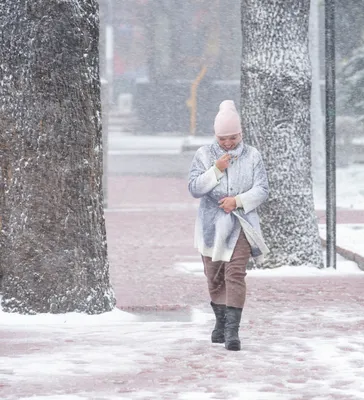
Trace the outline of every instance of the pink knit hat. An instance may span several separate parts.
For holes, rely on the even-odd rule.
[[[218,114],[216,115],[214,125],[215,135],[220,137],[225,136],[233,135],[242,132],[240,119],[239,115],[237,111],[233,100],[224,100],[220,105]]]

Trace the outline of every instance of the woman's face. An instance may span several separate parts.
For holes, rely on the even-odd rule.
[[[237,133],[237,134],[226,136],[216,136],[218,144],[225,150],[227,151],[232,150],[237,147],[237,145],[241,142],[242,138],[242,134],[241,133]]]

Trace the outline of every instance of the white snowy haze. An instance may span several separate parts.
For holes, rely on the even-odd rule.
[[[94,100],[76,109],[72,101],[65,102],[73,110],[73,118],[62,114],[56,93],[52,95],[61,111],[57,118],[51,115],[47,121],[69,122],[69,128],[65,130],[69,143],[53,129],[58,143],[66,153],[56,152],[55,160],[63,160],[62,153],[74,161],[74,169],[61,169],[77,186],[75,200],[85,201],[77,208],[55,179],[43,178],[53,169],[58,177],[54,159],[39,175],[45,186],[39,191],[35,205],[18,179],[28,176],[15,169],[11,174],[8,139],[13,143],[29,143],[27,136],[16,142],[12,128],[0,112],[0,227],[5,232],[8,184],[15,175],[18,186],[14,192],[24,200],[15,204],[12,215],[20,215],[26,225],[26,204],[33,204],[36,213],[41,208],[45,218],[38,221],[42,233],[49,221],[44,203],[47,192],[53,209],[59,211],[58,200],[69,210],[59,219],[67,229],[69,218],[81,208],[91,228],[86,232],[86,223],[75,223],[71,232],[77,231],[77,241],[67,235],[55,235],[47,242],[41,234],[28,242],[24,257],[13,265],[21,272],[22,264],[34,259],[40,246],[56,260],[57,254],[72,260],[71,253],[57,247],[64,237],[82,261],[82,252],[78,241],[88,241],[92,263],[76,262],[76,270],[86,271],[79,279],[67,269],[70,264],[57,263],[60,273],[55,276],[52,261],[49,262],[54,285],[45,291],[44,300],[55,299],[50,311],[32,316],[0,309],[0,400],[364,400],[364,6],[355,0],[336,1],[337,268],[326,268],[324,0],[98,0],[100,15],[99,64],[101,105],[98,102],[96,14],[89,12],[91,25],[85,19],[81,29],[72,19],[58,17],[57,13],[44,17],[44,4],[38,0],[22,7],[36,22],[30,26],[42,45],[54,43],[43,36],[42,23],[53,21],[57,40],[68,30],[55,22],[70,22],[74,40],[61,42],[68,50],[58,52],[57,46],[48,46],[54,50],[54,62],[72,76],[72,70],[59,61],[71,58],[75,44],[81,42],[86,50],[72,64],[81,80],[89,75],[79,68],[93,58]],[[267,203],[271,211],[259,210],[264,233],[278,229],[284,207],[292,224],[282,226],[294,240],[280,241],[280,234],[269,236],[268,242],[292,249],[292,257],[283,257],[274,267],[247,270],[247,303],[243,311],[239,335],[242,343],[242,352],[227,351],[223,345],[211,343],[211,331],[215,323],[201,257],[194,247],[195,219],[200,201],[191,197],[187,186],[189,167],[198,147],[214,142],[214,119],[221,101],[233,99],[246,126],[244,142],[261,148],[269,175],[273,195]],[[290,49],[288,60],[297,67],[292,74],[286,72],[285,46],[274,48],[275,68],[268,68],[270,57],[259,53],[265,63],[261,69],[247,50],[258,51],[281,35],[283,43],[299,38],[299,64]],[[85,307],[76,311],[101,312],[97,316],[57,309],[57,296],[52,295],[62,283],[67,288],[75,282],[83,283],[83,291],[73,293],[76,305],[96,297],[98,308]],[[5,0],[0,4],[0,26],[4,43],[14,49],[19,42],[10,39],[8,20],[20,35],[23,25],[15,24],[8,11],[17,8],[16,2]],[[70,5],[79,17],[91,7],[96,9],[96,0],[55,0],[59,11]],[[256,39],[246,33],[242,41],[241,15],[260,31],[274,25],[278,34]],[[34,150],[48,137],[39,121],[43,108],[32,114]],[[307,36],[281,34],[296,17],[307,23]],[[242,89],[253,98],[263,91],[268,103],[259,109],[258,102],[249,105],[248,96],[241,96],[242,75],[245,82],[257,82]],[[0,305],[5,296],[1,278],[10,257],[4,261],[5,235],[0,236]],[[278,193],[281,186],[303,182],[307,185],[287,198]],[[277,15],[287,16],[283,6],[289,4],[292,18],[282,18],[280,30],[275,13],[267,12],[267,7],[281,6]],[[9,75],[4,75],[7,46],[4,45],[0,62],[0,83],[5,88]],[[52,81],[55,71],[36,75],[41,83]],[[76,98],[90,95],[89,86],[78,86]],[[36,267],[30,283],[47,281]],[[27,285],[19,272],[13,294]],[[75,86],[60,81],[60,86],[68,97]],[[14,83],[19,103],[23,98],[23,86]],[[20,67],[10,75],[31,78]],[[101,278],[102,285],[90,290],[90,281]],[[269,132],[257,128],[265,119],[265,126],[274,126]],[[274,150],[279,150],[282,162],[274,163]],[[102,268],[95,267],[100,250],[103,257]],[[27,52],[11,53],[15,62]],[[30,52],[32,41],[23,36],[25,46]],[[276,92],[265,90],[271,78]],[[72,126],[83,116],[82,130]],[[34,63],[44,53],[39,49],[34,54]],[[31,169],[21,161],[19,164],[31,176]],[[19,224],[18,235],[23,240],[26,236]],[[304,222],[298,229],[294,222],[300,218]],[[301,11],[311,4],[310,15]],[[29,93],[39,93],[29,84]],[[296,113],[292,121],[287,110]],[[49,156],[49,145],[42,160]],[[274,223],[266,217],[273,214]]]

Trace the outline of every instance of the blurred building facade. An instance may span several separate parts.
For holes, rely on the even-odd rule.
[[[240,1],[219,0],[100,0],[100,62],[102,79],[108,82],[108,106],[116,113],[129,108],[138,121],[138,131],[147,134],[157,134],[161,132],[178,133],[184,135],[210,135],[212,131],[212,122],[220,101],[226,98],[232,98],[239,106],[240,94],[240,67],[241,51],[244,51],[241,41],[240,11]],[[351,20],[356,27],[361,17],[348,5],[342,6],[338,5],[337,39],[338,43],[337,65],[339,71],[343,58],[348,56],[348,48],[360,45],[360,40],[348,34],[344,35]],[[345,141],[350,135],[357,137],[362,135],[362,124],[357,122],[355,115],[339,101],[337,125],[338,137]],[[319,48],[319,79],[322,116],[325,111],[325,89],[324,2],[319,2],[318,10],[319,18],[318,40]],[[348,118],[350,118],[350,132],[348,132]],[[344,15],[345,9],[353,12]],[[338,92],[343,89],[338,85]]]

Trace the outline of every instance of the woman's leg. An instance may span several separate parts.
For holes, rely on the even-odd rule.
[[[246,271],[246,267],[251,253],[251,249],[242,229],[230,262],[226,263],[225,270],[226,298],[225,327],[224,331],[225,345],[226,349],[237,351],[241,349],[241,344],[239,336],[239,330],[242,312],[244,306],[246,294],[246,285],[245,281]]]
[[[242,229],[230,262],[225,263],[225,275],[226,297],[226,305],[230,307],[241,308],[241,310],[244,306],[246,295],[246,284],[245,279],[246,273],[246,269],[251,253],[251,247],[245,236],[245,235]]]
[[[226,297],[225,274],[225,263],[221,261],[212,262],[211,257],[202,256],[204,267],[204,272],[207,279],[208,286],[210,297],[212,302],[216,304],[226,304]]]
[[[214,263],[210,257],[201,256],[204,264],[204,271],[207,278],[208,285],[211,301],[211,306],[214,312],[216,319],[215,326],[211,334],[211,339],[212,343],[225,343],[225,338],[224,334],[225,328],[225,318],[226,308],[225,304],[226,298],[226,293],[224,273],[224,263],[220,261]]]

